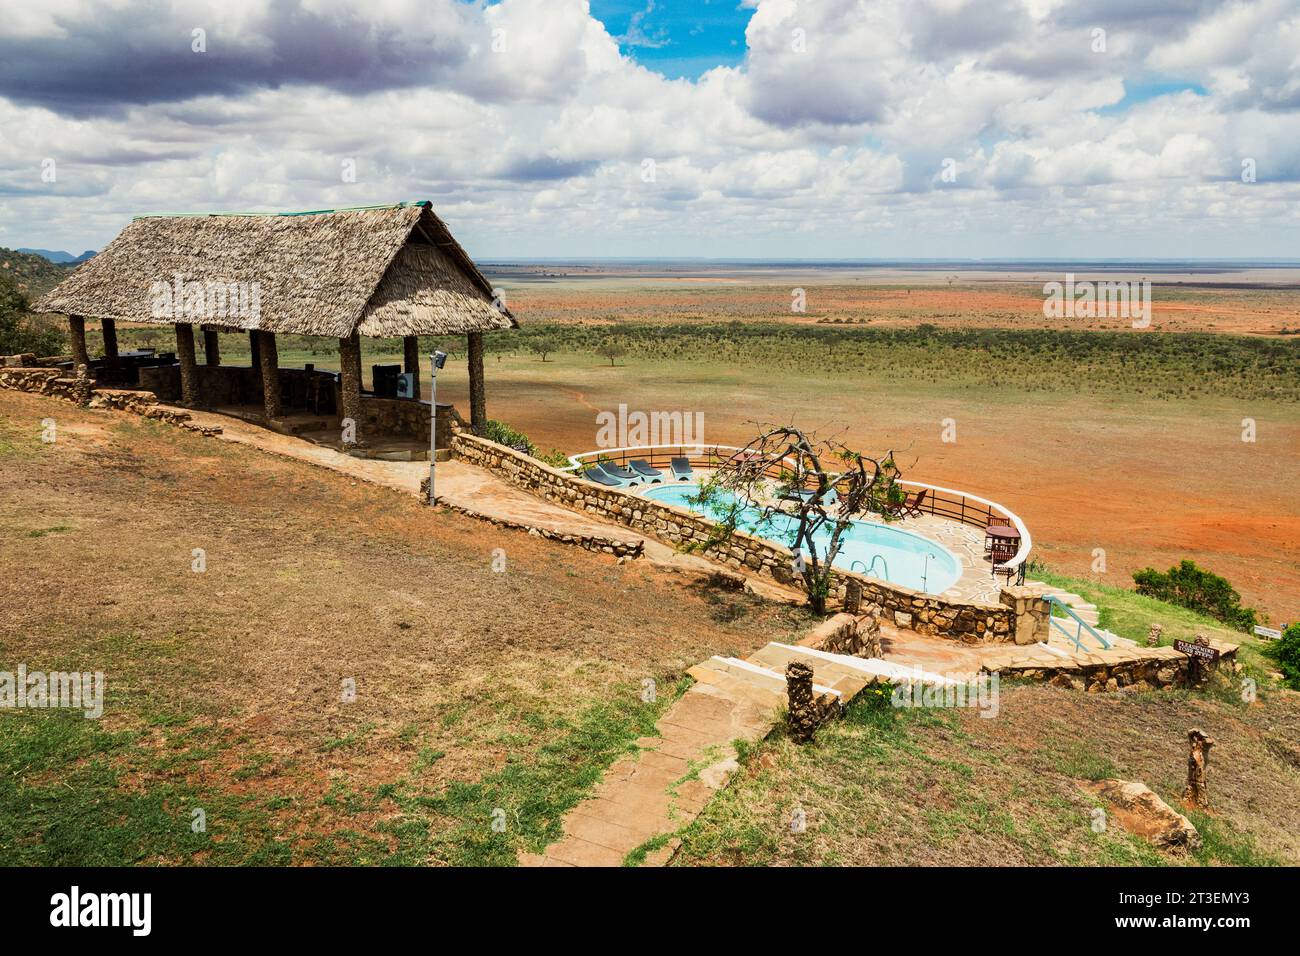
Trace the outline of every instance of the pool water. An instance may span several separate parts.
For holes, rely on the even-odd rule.
[[[868,521],[854,521],[842,538],[841,549],[834,562],[835,566],[859,572],[919,591],[937,594],[951,587],[961,577],[961,564],[955,555],[937,543],[909,532]],[[794,539],[797,522],[792,516],[776,515],[761,524],[761,509],[750,507],[743,510],[737,529],[790,547]],[[719,507],[702,505],[689,499],[699,495],[699,486],[694,484],[676,484],[653,487],[644,492],[644,497],[718,520],[726,515]],[[814,538],[820,549],[824,548],[830,537],[829,529]]]

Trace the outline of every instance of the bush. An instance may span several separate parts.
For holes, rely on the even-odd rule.
[[[482,437],[508,447],[526,446],[527,453],[532,456],[537,448],[526,435],[506,424],[497,420],[489,420]]]
[[[48,319],[28,314],[26,298],[6,277],[0,276],[0,354],[7,355],[31,352],[41,357],[62,354],[66,341],[64,334]]]
[[[1236,629],[1249,632],[1257,623],[1255,610],[1241,607],[1239,594],[1226,579],[1196,566],[1193,561],[1185,560],[1164,574],[1148,567],[1133,574],[1138,593],[1187,608],[1214,618]]]
[[[1269,653],[1276,660],[1283,675],[1284,683],[1293,690],[1300,690],[1300,621],[1286,628],[1279,640],[1269,647]]]

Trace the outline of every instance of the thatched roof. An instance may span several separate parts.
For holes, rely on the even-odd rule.
[[[35,304],[34,310],[149,324],[193,323],[226,328],[343,337],[357,331],[370,337],[462,333],[518,327],[512,316],[495,305],[491,286],[427,202],[380,207],[287,214],[209,214],[137,217],[102,251]]]

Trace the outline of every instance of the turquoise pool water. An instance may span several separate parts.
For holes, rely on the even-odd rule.
[[[961,565],[955,555],[937,543],[903,530],[867,521],[855,521],[845,535],[834,565],[860,572],[919,591],[937,594],[951,587],[961,577]],[[751,507],[742,512],[739,530],[790,546],[794,538],[795,519],[777,515],[760,526],[761,511]],[[688,499],[699,495],[699,486],[692,484],[676,484],[653,487],[643,493],[645,497],[717,520],[721,516],[716,508],[707,508]],[[816,537],[818,544],[823,546],[830,536],[829,531]]]

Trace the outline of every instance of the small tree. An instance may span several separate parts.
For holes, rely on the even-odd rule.
[[[24,295],[7,277],[0,275],[0,354],[17,354],[30,352],[40,356],[60,355],[66,344],[65,336],[45,317],[32,315],[27,312],[28,304]]]
[[[597,354],[609,360],[611,367],[615,365],[616,359],[620,358],[626,354],[626,348],[621,342],[611,339],[601,343],[597,349]]]
[[[878,459],[863,455],[834,440],[820,440],[792,426],[765,427],[745,448],[720,465],[701,487],[699,500],[716,522],[715,530],[703,547],[726,543],[739,530],[780,541],[794,552],[792,571],[802,583],[811,609],[823,615],[831,589],[834,561],[855,518],[874,512],[888,521],[897,517],[906,498],[892,451]]]
[[[555,351],[555,341],[547,336],[533,338],[528,344],[529,349],[540,357],[542,362],[546,363],[548,354]]]

